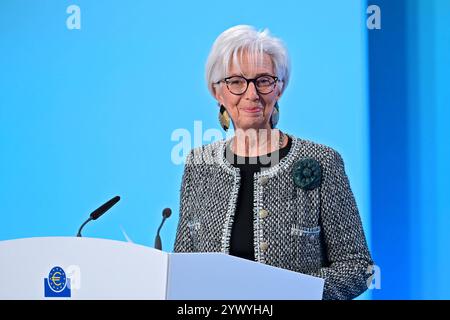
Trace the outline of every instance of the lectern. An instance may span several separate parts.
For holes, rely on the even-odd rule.
[[[319,278],[278,268],[220,253],[169,253],[132,243],[92,238],[52,237],[0,241],[0,299],[134,299],[219,300],[254,300],[303,299],[314,300],[322,298],[324,280]]]

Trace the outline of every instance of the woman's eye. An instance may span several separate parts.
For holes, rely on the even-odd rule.
[[[243,81],[239,80],[231,80],[230,83],[232,85],[242,85],[243,83]]]
[[[270,84],[270,81],[267,79],[263,79],[265,80],[260,80],[258,81],[258,85],[262,86],[266,86]]]

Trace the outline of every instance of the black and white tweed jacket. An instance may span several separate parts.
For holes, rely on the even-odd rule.
[[[367,245],[356,203],[339,153],[328,147],[294,137],[290,135],[292,139],[292,146],[288,154],[277,164],[254,175],[254,248],[256,261],[274,266],[325,278],[324,299],[351,299],[359,295],[368,288],[367,280],[370,276],[368,268],[373,264]],[[229,253],[230,238],[240,181],[239,170],[231,165],[224,155],[226,144],[230,140],[221,140],[192,150],[186,160],[181,186],[180,215],[174,248],[174,252],[218,252]],[[294,164],[304,158],[313,158],[320,164],[322,171],[322,178],[320,186],[311,190],[302,189],[294,183],[292,175]]]

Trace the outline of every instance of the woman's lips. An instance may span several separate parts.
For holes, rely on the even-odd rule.
[[[246,112],[253,113],[257,113],[262,111],[263,109],[260,107],[252,107],[250,108],[244,108],[242,109]]]

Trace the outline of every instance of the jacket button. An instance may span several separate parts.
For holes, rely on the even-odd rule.
[[[268,248],[268,243],[266,242],[261,242],[260,244],[260,248],[262,251],[266,251]]]
[[[261,185],[266,185],[268,182],[269,178],[267,176],[263,176],[259,178],[259,181]]]
[[[259,212],[259,217],[263,219],[267,217],[268,215],[268,211],[264,209],[261,209]]]

